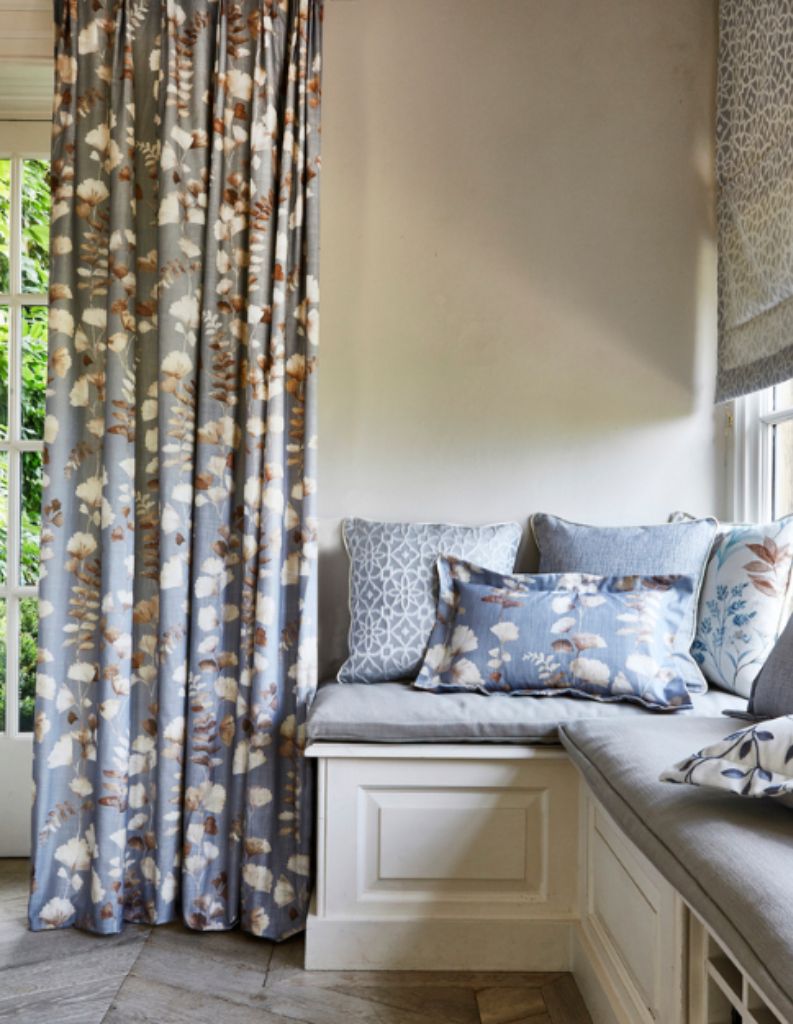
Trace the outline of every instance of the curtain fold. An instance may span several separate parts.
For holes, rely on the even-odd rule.
[[[755,391],[793,377],[793,111],[793,92],[790,63],[793,46],[793,0],[720,0],[716,141],[718,237],[719,332],[716,400],[722,401]]]
[[[207,931],[240,925],[253,934],[281,939],[302,927],[308,903],[311,831],[310,776],[303,757],[305,715],[316,685],[316,369],[319,322],[318,222],[320,146],[321,0],[98,0],[93,4],[57,3],[56,89],[53,120],[50,353],[43,511],[41,614],[34,749],[33,882],[28,919],[33,929],[75,925],[97,932],[116,932],[125,920],[160,923],[182,916],[190,927]]]

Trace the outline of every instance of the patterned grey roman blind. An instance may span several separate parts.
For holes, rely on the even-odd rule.
[[[720,0],[717,111],[717,138],[719,331],[717,401],[724,401],[793,377],[793,0]]]

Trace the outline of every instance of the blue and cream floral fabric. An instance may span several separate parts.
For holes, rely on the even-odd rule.
[[[793,808],[793,716],[781,716],[732,733],[719,742],[702,749],[661,774],[661,781],[730,791],[740,796],[753,798],[772,797]]]
[[[477,562],[497,571],[512,572],[521,536],[520,525],[510,522],[476,526],[463,525],[374,521],[352,517],[343,522],[343,535],[350,561],[350,626],[348,636],[348,657],[337,674],[340,683],[373,683],[416,678],[434,623],[437,598],[436,560],[443,553]]]
[[[741,696],[748,697],[753,683],[786,623],[790,610],[789,604],[793,561],[793,515],[768,524],[726,524],[720,527],[706,570],[701,593],[697,630],[692,652],[707,679]]]
[[[74,925],[104,934],[121,931],[125,920],[152,925],[180,918],[193,930],[215,931],[239,926],[255,935],[279,940],[302,929],[311,892],[312,774],[304,757],[305,721],[317,680],[316,388],[319,333],[319,199],[322,0],[218,3],[214,0],[60,2],[56,4],[48,379],[38,666],[34,739],[33,884],[28,916],[32,930]]]
[[[471,690],[529,696],[577,696],[603,701],[632,701],[654,710],[674,710],[691,707],[688,685],[698,685],[700,673],[688,650],[685,616],[696,581],[688,576],[601,577],[577,573],[526,575],[503,575],[449,557],[438,560],[440,588],[436,625],[415,687],[436,692]]]

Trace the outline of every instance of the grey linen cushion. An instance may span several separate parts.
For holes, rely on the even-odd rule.
[[[630,721],[616,734],[609,722],[587,721],[561,725],[559,736],[593,792],[620,827],[710,927],[787,1019],[793,1021],[793,919],[790,908],[793,897],[793,875],[791,871],[791,811],[770,801],[736,799],[733,794],[665,784],[657,777],[668,764],[724,738],[724,720],[688,716],[672,720]]]
[[[760,719],[770,719],[793,713],[793,618],[791,618],[779,637],[754,681],[747,711],[752,715]]]
[[[475,526],[446,524],[392,523],[350,518],[343,522],[343,535],[350,561],[350,604],[349,655],[339,671],[337,681],[345,683],[373,683],[415,677],[418,673],[434,622],[437,597],[436,560],[443,553],[501,572],[512,572],[522,530],[516,522]]]
[[[694,642],[698,601],[708,557],[716,534],[717,521],[711,518],[646,526],[599,527],[574,523],[549,514],[537,513],[531,519],[532,532],[540,554],[539,573],[578,572],[609,576],[640,575],[686,575],[695,577],[696,583],[681,631]],[[698,688],[688,685],[689,692],[704,692],[708,686],[703,676]]]
[[[414,689],[409,683],[391,682],[373,686],[362,684],[339,685],[330,681],[320,687],[308,715],[307,734],[309,742],[433,743],[557,743],[559,723],[592,719],[607,721],[612,728],[645,719],[649,713],[639,706],[588,701],[567,697],[516,699],[502,694],[452,693],[440,695]],[[718,717],[726,709],[745,710],[746,700],[719,690],[692,697],[693,709],[675,712],[675,720],[693,715],[717,716],[723,735],[727,719]]]

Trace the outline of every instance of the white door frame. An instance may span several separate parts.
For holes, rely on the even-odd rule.
[[[9,439],[0,442],[0,449],[9,459],[9,484],[8,507],[9,521],[7,544],[6,583],[0,585],[0,599],[6,601],[7,644],[5,729],[0,731],[0,857],[27,856],[30,851],[30,809],[32,766],[32,734],[19,732],[19,680],[18,645],[12,639],[19,635],[19,600],[36,596],[37,587],[21,584],[19,513],[11,511],[18,506],[21,493],[20,458],[17,453],[41,450],[41,442],[20,440],[20,362],[21,348],[19,308],[24,304],[46,305],[47,295],[26,295],[23,304],[18,294],[21,216],[18,190],[11,198],[11,249],[9,257],[12,294],[0,294],[0,306],[8,306],[12,324],[8,361],[9,383]],[[49,157],[50,127],[48,122],[0,122],[0,158],[11,158],[18,169],[22,158]]]

